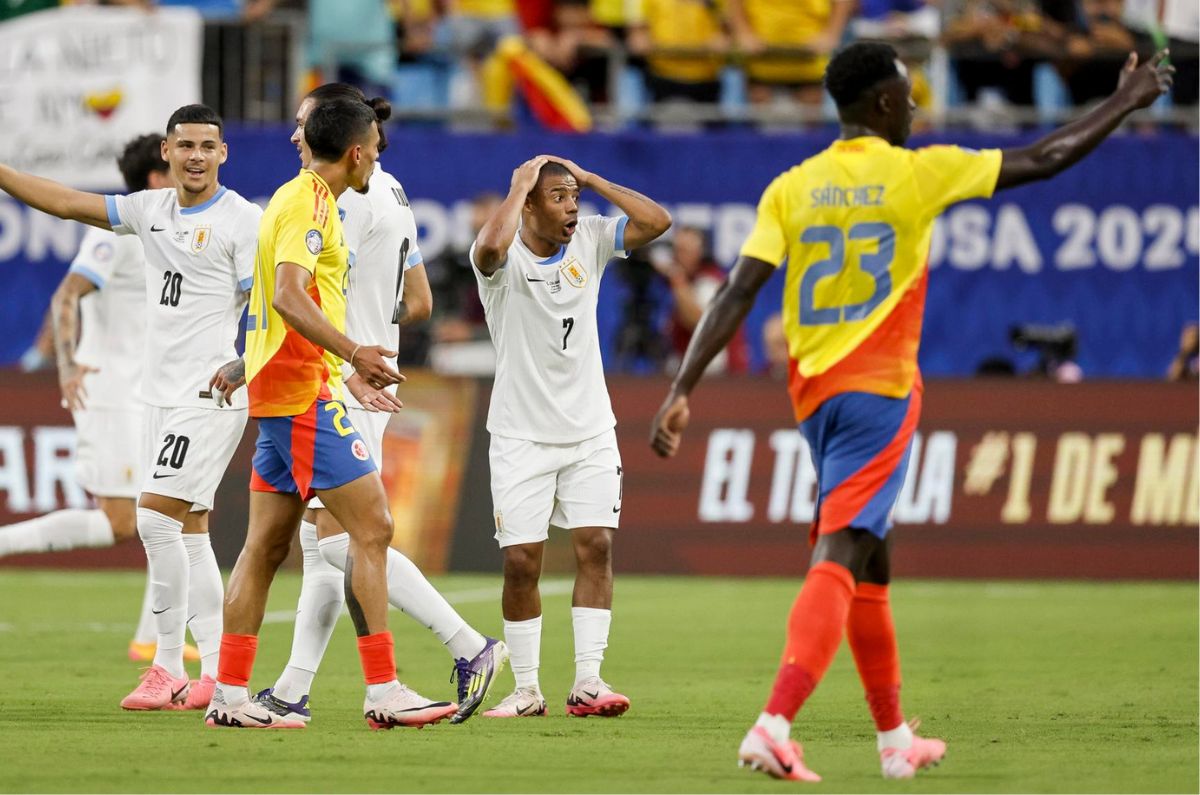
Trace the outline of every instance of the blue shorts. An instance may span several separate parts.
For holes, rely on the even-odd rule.
[[[306,502],[319,490],[336,488],[377,470],[365,443],[349,421],[342,401],[317,399],[302,415],[257,418],[259,430],[253,462],[250,489],[256,491],[297,494]]]
[[[842,393],[826,401],[799,426],[808,441],[818,481],[818,503],[810,537],[814,544],[818,536],[851,527],[863,529],[882,539],[892,527],[891,515],[906,476],[912,438],[919,419],[922,401],[921,387],[917,385],[907,398],[897,399],[866,393]]]

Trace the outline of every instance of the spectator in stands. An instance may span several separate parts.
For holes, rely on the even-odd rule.
[[[1194,381],[1200,379],[1200,328],[1195,324],[1189,324],[1184,327],[1181,336],[1179,349],[1168,370],[1168,381]]]
[[[399,63],[410,63],[424,61],[436,51],[435,34],[440,16],[438,6],[435,0],[390,0],[389,9],[395,25],[397,51]]]
[[[738,48],[754,56],[772,48],[805,50],[809,54],[793,57],[766,56],[749,58],[746,68],[750,101],[755,104],[769,104],[780,90],[785,90],[797,101],[812,107],[818,107],[823,101],[822,79],[829,55],[839,46],[855,6],[854,0],[809,0],[805,2],[780,2],[776,0],[728,0],[729,18]]]
[[[784,380],[788,377],[790,368],[790,354],[781,313],[774,313],[764,321],[761,332],[765,365],[765,372],[771,377],[777,380]]]
[[[1124,21],[1144,41],[1150,41],[1152,49],[1169,46],[1171,60],[1177,69],[1172,95],[1173,102],[1178,106],[1195,106],[1200,98],[1200,27],[1200,4],[1193,0],[1126,0],[1124,7]]]
[[[671,342],[671,354],[668,360],[668,368],[671,372],[678,366],[704,311],[726,279],[726,274],[708,253],[707,239],[703,231],[695,227],[682,227],[676,232],[669,248],[661,247],[651,253],[651,262],[655,269],[669,283],[672,299],[672,308],[668,323],[667,334]],[[742,373],[747,371],[747,350],[744,336],[740,328],[729,346],[713,360],[706,373]]]
[[[850,23],[851,36],[856,39],[869,39],[889,42],[896,48],[908,69],[913,86],[913,99],[921,109],[933,108],[935,99],[924,69],[934,42],[939,38],[941,27],[941,12],[933,0],[860,0],[858,14]]]
[[[496,211],[503,197],[493,192],[476,195],[470,202],[470,237],[455,236],[443,252],[425,265],[433,296],[433,312],[430,326],[434,343],[453,343],[487,339],[488,333],[472,265],[469,260],[469,246],[484,224]]]
[[[1123,0],[1081,0],[1082,21],[1076,26],[1068,29],[1066,52],[1069,58],[1059,62],[1059,70],[1067,84],[1073,104],[1080,105],[1098,99],[1105,98],[1115,90],[1122,65],[1131,50],[1138,49],[1135,35],[1122,20]],[[1144,59],[1150,57],[1155,49],[1152,42],[1145,40],[1139,54]]]
[[[719,76],[729,48],[729,39],[715,3],[710,0],[644,0],[642,22],[630,28],[629,47],[633,53],[646,58],[648,86],[655,102],[679,100],[709,103],[717,103],[720,95]],[[655,53],[661,50],[689,51],[676,55]]]
[[[533,2],[520,4],[520,13],[526,39],[534,53],[559,70],[586,99],[594,103],[608,102],[608,51],[620,43],[610,30],[596,23],[592,17],[587,0],[558,0],[558,2]]]
[[[943,38],[952,58],[956,74],[969,102],[976,102],[983,88],[998,88],[1010,104],[1033,106],[1033,70],[1038,60],[1061,54],[1063,41],[1057,26],[1047,20],[1033,0],[965,0],[958,8],[946,8],[947,21]]]

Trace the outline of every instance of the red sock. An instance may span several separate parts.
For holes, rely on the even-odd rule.
[[[854,591],[854,580],[849,571],[841,565],[824,561],[811,568],[789,615],[787,639],[781,666],[765,711],[792,720],[832,662],[842,638]]]
[[[897,728],[903,721],[899,692],[901,682],[898,648],[886,585],[860,583],[852,603],[848,623],[848,638],[873,719],[878,731],[888,731]]]
[[[394,644],[392,634],[386,631],[358,638],[358,647],[366,684],[383,684],[396,679],[396,672],[394,658]]]
[[[223,684],[243,687],[247,686],[253,670],[257,647],[257,636],[223,633],[221,640],[218,662],[218,671],[217,680]]]

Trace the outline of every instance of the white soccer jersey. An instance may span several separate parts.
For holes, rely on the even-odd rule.
[[[97,370],[84,378],[87,408],[122,408],[139,402],[146,320],[145,313],[145,290],[146,268],[142,244],[134,237],[121,237],[101,228],[89,227],[69,270],[89,280],[98,289],[82,297],[80,304],[81,330],[75,358],[78,363]]]
[[[600,280],[610,258],[627,256],[624,246],[625,217],[588,216],[580,219],[570,242],[551,258],[535,256],[516,235],[503,266],[488,278],[474,268],[488,325],[498,358],[487,427],[492,434],[547,444],[568,444],[590,439],[616,426],[603,373],[596,319]],[[474,265],[474,245],[469,254]]]
[[[252,281],[261,208],[222,186],[209,201],[193,207],[180,207],[175,189],[145,190],[125,196],[106,196],[110,224],[119,235],[136,234],[143,244],[147,266],[145,288],[147,316],[142,396],[152,406],[217,408],[208,394],[210,379],[219,366],[236,358],[235,341],[241,316]],[[246,409],[246,390],[236,391],[231,408]]]
[[[346,242],[352,257],[347,295],[346,334],[358,344],[380,345],[395,351],[399,338],[396,311],[402,297],[403,273],[424,261],[417,244],[416,222],[407,197],[399,182],[377,163],[366,194],[347,189],[338,199],[339,210],[344,214],[343,225]],[[344,390],[345,404],[355,407],[361,406],[348,390]],[[343,366],[343,379],[347,378],[355,372],[346,362]]]

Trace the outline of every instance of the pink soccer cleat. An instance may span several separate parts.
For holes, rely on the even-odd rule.
[[[369,695],[364,702],[364,719],[373,730],[389,729],[399,726],[421,728],[426,725],[434,724],[455,714],[459,710],[456,702],[432,701],[421,696],[403,684],[400,684],[373,700]]]
[[[907,749],[885,748],[880,751],[881,769],[883,777],[889,779],[912,779],[917,771],[929,767],[938,765],[946,754],[946,743],[940,739],[919,737],[914,732],[911,746]],[[915,719],[909,722],[910,728],[914,730],[919,727],[919,720]]]
[[[792,739],[782,743],[776,742],[763,726],[754,726],[742,741],[738,751],[738,766],[764,772],[777,779],[813,782],[821,782],[821,777],[804,765],[802,745]]]
[[[613,691],[609,685],[598,677],[591,677],[576,684],[569,693],[566,704],[566,712],[567,716],[585,717],[589,716],[616,717],[626,712],[630,706],[630,700],[625,696]]]
[[[145,671],[138,686],[120,702],[120,706],[127,710],[159,710],[171,708],[175,704],[184,704],[190,685],[186,676],[178,679],[172,676],[162,666],[154,665]]]
[[[215,681],[210,675],[204,675],[198,680],[193,680],[184,703],[172,707],[173,709],[190,710],[205,710],[209,705],[215,689]]]

